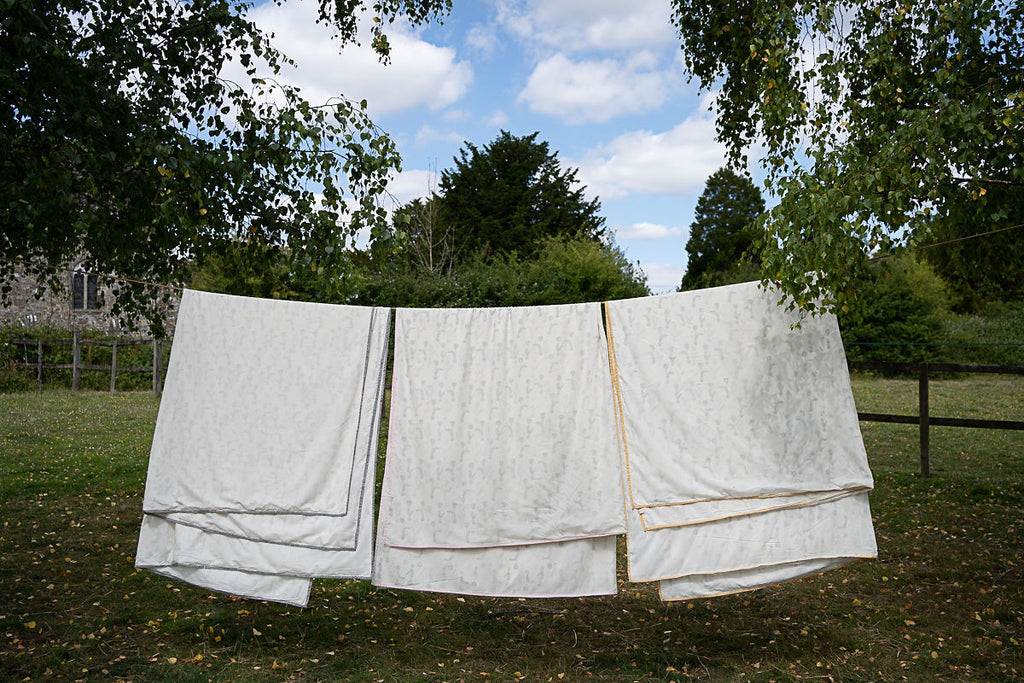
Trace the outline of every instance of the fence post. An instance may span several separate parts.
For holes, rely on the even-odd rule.
[[[41,339],[37,341],[37,366],[36,370],[37,378],[37,385],[39,390],[41,390],[43,385],[43,342]]]
[[[160,396],[161,392],[161,354],[160,349],[161,345],[159,340],[154,337],[153,342],[153,361],[152,365],[153,369],[153,392],[155,396]]]
[[[117,342],[116,340],[112,342],[111,353],[111,364],[110,387],[110,393],[115,393],[116,389],[116,379],[117,357]]]
[[[72,381],[72,389],[77,392],[80,388],[81,371],[80,366],[81,357],[80,340],[80,332],[76,330],[73,334],[73,338]]]
[[[929,411],[929,387],[928,382],[929,364],[926,362],[921,364],[920,370],[919,389],[920,458],[921,475],[926,478],[930,476]]]

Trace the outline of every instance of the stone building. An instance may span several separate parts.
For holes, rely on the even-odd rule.
[[[81,263],[77,263],[61,274],[62,282],[59,291],[45,290],[41,298],[36,298],[38,279],[18,269],[7,283],[13,288],[10,294],[11,306],[0,306],[0,325],[28,327],[44,326],[60,328],[71,331],[92,330],[113,333],[128,333],[123,320],[112,314],[112,304],[115,296],[110,278],[102,278],[84,270]],[[178,301],[176,296],[166,310],[166,334],[173,333]],[[145,336],[149,331],[144,328],[138,332]]]

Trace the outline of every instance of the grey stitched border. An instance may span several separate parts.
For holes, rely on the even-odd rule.
[[[388,338],[390,331],[390,310],[374,307],[372,315],[365,363],[363,392],[361,392],[359,418],[355,448],[358,448],[362,422],[363,404],[366,394],[366,381],[369,374],[369,363],[373,330],[379,311],[384,311],[384,330],[382,336],[384,340],[384,348],[380,356],[380,362],[377,373],[377,385],[374,393],[375,399],[370,421],[370,432],[364,457],[363,484],[360,489],[354,544],[358,545],[362,521],[362,514],[367,489],[373,490],[374,478],[370,477],[370,472],[375,470],[375,461],[378,438],[380,415],[383,409],[384,383],[388,358]],[[354,453],[353,462],[357,459]],[[371,540],[371,555],[373,545]]]

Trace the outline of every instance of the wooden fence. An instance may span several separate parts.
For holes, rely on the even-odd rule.
[[[952,373],[987,373],[1024,375],[1024,365],[990,365],[939,363],[900,363],[861,361],[852,361],[848,363],[851,370],[879,370],[889,372],[917,372],[919,376],[919,415],[914,416],[859,412],[858,416],[861,421],[913,424],[919,425],[920,443],[920,462],[922,477],[930,477],[930,438],[929,431],[931,426],[944,426],[989,429],[1024,430],[1024,421],[992,420],[961,418],[933,417],[929,412],[929,374],[933,372]]]
[[[116,378],[118,373],[129,372],[143,372],[152,373],[152,390],[155,395],[161,395],[164,373],[162,357],[163,348],[166,342],[154,339],[148,340],[128,340],[98,341],[82,339],[77,331],[70,340],[13,340],[8,343],[23,346],[26,357],[29,348],[35,350],[35,361],[23,361],[19,363],[24,367],[34,368],[38,387],[42,388],[43,384],[44,370],[72,370],[72,389],[78,391],[81,385],[81,372],[85,370],[108,371],[110,376],[110,393],[116,392]],[[117,365],[118,348],[152,345],[152,361],[151,365],[137,366]],[[82,348],[87,346],[109,347],[111,351],[111,361],[109,365],[87,364],[82,363]],[[48,363],[44,361],[44,349],[48,346],[72,346],[72,363]]]
[[[44,370],[55,369],[70,369],[72,373],[72,390],[80,390],[82,370],[108,371],[110,375],[110,393],[116,392],[116,377],[119,372],[152,372],[152,390],[155,395],[161,395],[164,374],[162,353],[165,342],[158,340],[128,340],[102,341],[84,340],[76,332],[71,340],[13,340],[9,343],[24,346],[27,355],[28,349],[35,348],[36,361],[21,361],[22,366],[35,369],[37,384],[42,389]],[[929,375],[934,372],[949,373],[990,373],[1024,375],[1024,365],[989,365],[942,363],[902,363],[863,361],[849,361],[850,370],[878,370],[888,372],[916,372],[919,376],[919,415],[903,415],[857,412],[860,421],[911,424],[919,425],[920,441],[920,464],[922,477],[930,477],[930,426],[942,426],[991,429],[1024,430],[1024,421],[937,417],[931,416],[929,409]],[[152,345],[152,364],[143,366],[122,366],[117,363],[118,347]],[[86,346],[111,347],[111,361],[109,365],[86,364],[81,363],[81,349]],[[45,363],[43,350],[48,346],[72,346],[72,363]]]

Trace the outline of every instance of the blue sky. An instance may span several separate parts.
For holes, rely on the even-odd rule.
[[[667,0],[455,0],[452,14],[441,24],[414,29],[396,24],[390,31],[392,63],[383,67],[368,47],[340,47],[315,20],[315,1],[290,0],[281,6],[268,3],[254,9],[251,16],[262,28],[275,34],[274,44],[299,63],[297,69],[286,68],[280,79],[299,87],[314,105],[340,94],[357,101],[366,98],[373,119],[397,141],[404,160],[402,173],[394,178],[390,190],[401,202],[427,193],[466,142],[484,147],[503,129],[522,136],[537,131],[566,167],[576,167],[590,197],[599,196],[607,225],[629,258],[643,266],[653,293],[675,290],[684,270],[686,241],[696,202],[709,175],[724,164],[724,148],[714,141],[714,118],[696,84],[687,84]]]

